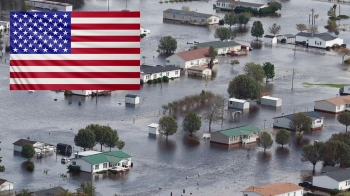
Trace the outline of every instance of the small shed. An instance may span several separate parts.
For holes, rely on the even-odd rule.
[[[280,42],[282,42],[283,39],[287,41],[284,43],[295,43],[295,35],[291,34],[285,34],[283,35],[279,35],[277,36],[277,40]]]
[[[159,133],[159,124],[155,123],[150,123],[152,124],[148,125],[149,129],[149,134],[154,135],[158,135]]]
[[[265,35],[264,38],[264,42],[267,43],[273,44],[277,43],[277,37],[273,35]]]
[[[264,96],[262,97],[261,98],[261,105],[266,105],[271,106],[278,107],[282,106],[282,99],[268,96]]]
[[[193,66],[187,69],[187,71],[188,75],[197,76],[197,77],[210,76],[212,75],[212,70],[206,67],[194,66]]]
[[[68,144],[58,143],[56,147],[57,152],[60,153],[67,153],[71,154],[72,152],[72,146]]]
[[[127,94],[125,97],[125,103],[128,104],[133,104],[135,105],[140,103],[140,97],[137,95]]]
[[[250,105],[250,103],[248,101],[240,99],[232,98],[230,98],[228,102],[228,107],[230,108],[243,109],[241,110],[248,109]]]

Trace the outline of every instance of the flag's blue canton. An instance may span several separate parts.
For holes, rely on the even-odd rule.
[[[70,12],[10,12],[10,50],[12,54],[69,54],[71,51],[71,16]]]

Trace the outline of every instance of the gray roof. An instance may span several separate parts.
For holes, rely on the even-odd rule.
[[[266,35],[263,37],[270,38],[274,38],[276,36],[272,35]]]
[[[308,112],[301,112],[303,113],[310,117],[319,118],[325,117],[320,114],[314,111],[310,111]],[[276,117],[273,119],[278,118],[284,117],[289,119],[292,120],[295,114],[290,114],[288,115]]]
[[[336,39],[337,37],[334,36],[326,32],[325,33],[321,33],[313,34],[312,36],[312,33],[304,32],[300,32],[296,34],[297,36],[308,37],[316,37],[325,41],[328,41]]]
[[[236,6],[251,7],[260,7],[266,5],[264,4],[255,3],[245,2],[239,1]],[[218,0],[215,2],[225,3],[229,3],[233,0]]]
[[[215,49],[229,47],[235,46],[239,46],[242,45],[234,41],[212,41],[210,42],[206,42],[195,44],[194,47],[201,48],[209,47],[211,46],[215,48]]]
[[[344,170],[332,172],[324,174],[323,176],[327,176],[339,182],[345,181],[346,180],[350,180],[350,169],[344,169]]]
[[[17,146],[24,146],[28,144],[31,144],[32,145],[38,142],[34,141],[33,141],[25,139],[20,139],[15,142],[13,144]]]
[[[186,15],[194,17],[203,18],[208,18],[215,15],[211,14],[199,13],[198,12],[192,11],[185,11],[183,10],[171,9],[170,8],[162,12],[165,13],[169,13],[179,15]]]
[[[284,35],[280,35],[278,36],[283,36],[287,38],[294,38],[296,36],[292,34],[282,34]]]
[[[326,166],[322,168],[321,173],[327,173],[334,172],[338,171],[343,170],[342,168],[330,166]]]
[[[164,72],[177,70],[181,70],[181,68],[177,67],[174,65],[157,66],[142,65],[140,66],[141,72],[148,74],[151,74]]]
[[[33,193],[32,195],[35,196],[52,196],[57,195],[64,191],[66,191],[65,189],[60,186],[56,187],[55,187],[48,189],[42,190],[34,192]]]
[[[138,95],[127,94],[125,97],[134,98],[138,97]]]

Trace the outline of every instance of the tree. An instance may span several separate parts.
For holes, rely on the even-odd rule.
[[[122,150],[124,148],[125,144],[125,142],[120,140],[118,140],[116,144],[117,148],[120,150]]]
[[[118,134],[116,130],[112,130],[114,131],[109,131],[107,134],[107,136],[105,142],[105,147],[109,147],[110,148],[110,152],[112,147],[113,148],[117,146],[119,139],[119,138]]]
[[[222,113],[224,105],[224,102],[225,100],[223,96],[216,94],[218,95],[212,96],[214,97],[209,98],[204,114],[204,118],[209,121],[209,133],[211,132],[211,128],[212,124],[213,123],[217,122],[223,118],[223,114]]]
[[[350,112],[348,111],[344,111],[340,113],[337,117],[338,122],[346,126],[346,131],[347,133],[347,129],[350,124]]]
[[[233,13],[227,13],[229,14],[225,14],[224,18],[225,24],[229,25],[230,29],[231,27],[231,26],[235,25],[238,21],[237,20],[237,16]]]
[[[255,21],[254,20],[253,25],[251,29],[251,34],[252,36],[257,38],[258,41],[259,38],[260,36],[261,38],[264,33],[264,31],[262,23],[259,21]]]
[[[319,33],[318,32],[318,31],[317,27],[313,26],[309,28],[308,31],[313,34]]]
[[[195,112],[191,111],[185,116],[185,117],[182,124],[183,130],[187,132],[191,135],[195,132],[199,130],[201,127],[201,117],[198,116]]]
[[[96,187],[90,182],[82,182],[80,186],[77,190],[77,194],[78,193],[82,194],[81,193],[87,196],[95,196],[96,194]]]
[[[312,118],[305,114],[305,113],[300,112],[295,114],[294,115],[290,123],[289,127],[294,130],[297,131],[301,132],[302,131],[307,131],[307,132],[311,130],[312,126]]]
[[[263,69],[265,73],[266,79],[266,83],[268,80],[269,79],[273,79],[275,76],[275,71],[274,64],[273,64],[269,62],[265,62],[263,65]]]
[[[178,125],[175,119],[171,116],[163,116],[159,121],[159,123],[160,131],[168,138],[169,135],[173,135],[177,131]]]
[[[74,140],[75,145],[83,148],[85,152],[86,148],[88,148],[90,149],[94,147],[96,143],[95,135],[93,131],[90,129],[84,128],[86,129],[81,129],[77,132],[79,133],[75,135]]]
[[[281,146],[282,144],[282,149],[284,145],[289,143],[290,141],[290,132],[284,129],[282,129],[278,131],[276,135],[276,140],[275,138],[276,143],[280,144]]]
[[[324,147],[322,151],[322,159],[325,165],[328,165],[333,166],[337,164],[340,164],[349,163],[350,157],[350,148],[347,144],[343,143],[345,142],[337,141],[330,140],[326,142]]]
[[[259,143],[258,143],[260,147],[264,148],[264,154],[266,151],[266,149],[270,148],[272,146],[273,142],[273,141],[270,134],[266,132],[261,132],[259,138]]]
[[[230,96],[230,97],[234,97],[238,99],[254,99],[258,98],[259,94],[259,89],[260,91],[259,85],[255,79],[250,76],[246,75],[238,75],[230,81],[227,91]]]
[[[338,31],[339,28],[337,24],[334,20],[328,20],[327,23],[326,27],[325,25],[326,30],[327,28],[329,32],[333,32]]]
[[[230,0],[230,6],[232,10],[234,10],[239,0]]]
[[[268,6],[273,10],[271,11],[276,12],[277,10],[281,10],[282,6],[281,3],[274,1],[272,1],[268,3]]]
[[[190,10],[189,6],[182,6],[181,10],[187,11],[191,11]]]
[[[0,172],[4,172],[5,171],[5,167],[1,165],[0,166]],[[2,161],[2,157],[0,157],[0,164]],[[0,143],[1,145],[1,140]],[[1,152],[1,147],[0,150]]]
[[[301,32],[308,30],[307,26],[304,24],[296,24],[296,29]]]
[[[171,37],[172,36],[165,36],[160,39],[158,47],[158,51],[161,53],[170,54],[175,52],[177,48],[177,41],[176,39]]]
[[[350,50],[348,48],[342,47],[340,49],[339,47],[336,51],[338,54],[339,55],[342,57],[342,63],[344,63],[344,59],[346,56],[350,56]]]
[[[269,26],[269,33],[273,34],[274,36],[280,32],[281,30],[281,26],[276,24],[275,22],[270,28]]]
[[[332,134],[331,138],[328,140],[339,141],[343,142],[350,146],[350,131],[349,133],[347,132],[345,133],[338,133]]]
[[[303,147],[302,156],[303,158],[311,163],[312,163],[313,167],[313,173],[315,173],[315,166],[317,163],[317,162],[321,161],[321,153],[322,149],[315,145],[306,145]]]
[[[28,161],[35,156],[35,150],[33,146],[34,145],[28,144],[27,144],[23,146],[21,152],[21,154],[23,157],[28,159]]]
[[[17,192],[16,196],[31,196],[32,195],[27,189],[22,189],[18,194]]]
[[[334,8],[332,6],[327,13],[328,16],[331,17],[336,17],[336,13]]]
[[[228,28],[224,27],[220,27],[216,29],[215,32],[214,36],[215,38],[219,38],[220,40],[221,41],[231,38],[232,34],[231,30]]]
[[[250,12],[245,12],[243,13],[239,13],[237,16],[237,22],[240,26],[245,25],[248,23],[252,15]]]
[[[263,80],[265,77],[265,72],[263,68],[260,64],[256,64],[252,62],[246,63],[244,70],[245,74],[250,76],[256,80],[259,84],[263,82]]]
[[[105,143],[107,138],[107,135],[108,131],[112,131],[112,129],[108,126],[101,126],[97,124],[91,124],[87,126],[86,129],[89,129],[93,131],[95,135],[95,139],[96,143],[100,144],[100,150],[102,153],[102,147]]]
[[[211,46],[210,45],[208,52],[208,57],[210,58],[209,67],[212,68],[214,63],[213,62],[217,56],[218,54],[217,50],[215,50],[215,48]]]

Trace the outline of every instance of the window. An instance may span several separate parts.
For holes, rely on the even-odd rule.
[[[316,46],[317,44],[317,42],[315,41]]]
[[[74,162],[73,160],[72,165],[74,165],[75,167],[76,163],[75,160]]]
[[[321,123],[321,120],[317,120],[316,123]]]
[[[175,15],[173,15],[173,18],[175,18]]]
[[[340,110],[340,105],[338,105],[337,108],[337,110]]]
[[[98,170],[99,168],[99,164],[95,165],[95,170]]]
[[[170,63],[170,60],[166,60],[167,63]]]
[[[149,80],[150,78],[150,76],[148,75],[146,75],[146,80]]]
[[[248,194],[244,194],[244,196],[248,196]]]
[[[159,77],[162,77],[162,74],[159,74]]]
[[[230,137],[230,142],[234,141],[234,137]]]
[[[193,61],[191,61],[191,65],[193,65]]]
[[[205,19],[201,19],[202,24],[204,21],[205,23]]]
[[[184,16],[182,16],[182,19],[184,19]]]
[[[296,196],[296,192],[294,192],[294,196]]]
[[[234,102],[231,101],[228,103],[232,104]]]
[[[157,78],[157,74],[154,74],[153,77],[155,80]]]
[[[107,164],[109,163],[103,163],[103,168],[107,168]]]
[[[169,72],[166,72],[166,76],[169,76]]]
[[[179,71],[175,71],[175,74],[178,75],[179,73]]]

